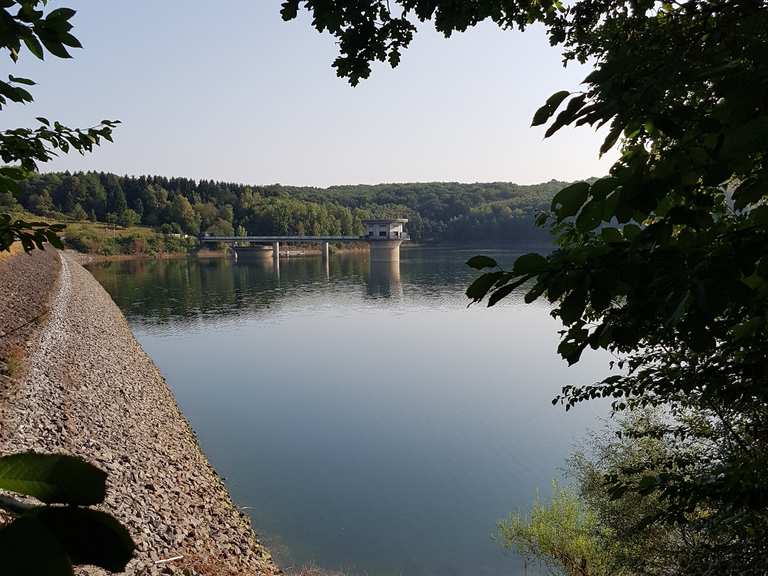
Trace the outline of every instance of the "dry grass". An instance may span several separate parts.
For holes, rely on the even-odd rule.
[[[167,565],[172,575],[177,576],[261,576],[254,573],[245,573],[239,570],[225,565],[220,561],[194,553],[185,556],[181,559]],[[274,570],[264,572],[264,574],[275,574]]]
[[[347,576],[344,572],[324,569],[311,564],[296,568],[290,568],[285,571],[286,576]]]
[[[23,252],[23,248],[19,242],[15,242],[17,243],[12,244],[9,251],[4,251],[0,252],[0,262],[6,261],[16,255]]]
[[[10,377],[16,377],[21,373],[24,363],[24,353],[21,347],[17,345],[12,345],[3,359],[6,365],[6,374]]]

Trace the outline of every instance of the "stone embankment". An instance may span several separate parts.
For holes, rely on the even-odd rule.
[[[234,506],[222,482],[201,452],[195,437],[159,371],[138,344],[121,312],[97,281],[68,255],[62,254],[38,258],[36,273],[49,280],[50,309],[37,334],[28,343],[29,355],[20,374],[0,378],[0,387],[4,393],[0,398],[0,454],[26,450],[78,454],[108,472],[108,497],[103,507],[127,526],[137,544],[137,554],[128,567],[127,574],[143,574],[270,575],[281,573],[264,547],[257,541],[246,515]],[[25,298],[22,287],[11,298]],[[0,303],[0,307],[7,311],[10,300]],[[0,320],[8,323],[8,317],[0,312]],[[28,258],[21,254],[13,260]]]

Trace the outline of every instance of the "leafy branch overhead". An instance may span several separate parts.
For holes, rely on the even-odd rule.
[[[73,150],[84,154],[100,144],[102,139],[112,141],[112,133],[118,122],[106,120],[88,129],[73,129],[40,116],[38,128],[7,129],[0,132],[0,160],[9,165],[0,169],[0,192],[18,193],[19,182],[38,169],[39,164],[50,161],[59,153],[67,153]],[[76,11],[63,7],[46,12],[47,0],[3,0],[0,4],[0,51],[6,50],[11,60],[16,63],[26,51],[42,61],[48,53],[60,58],[71,58],[70,49],[81,48],[81,44],[71,32],[73,28],[71,21]],[[60,245],[58,238],[61,228],[40,223],[30,223],[4,215],[0,220],[0,250],[8,250],[14,241],[21,241],[25,250],[42,247],[48,242],[56,246]],[[7,80],[0,80],[0,109],[11,103],[24,104],[32,102],[33,98],[29,90],[36,83],[28,78],[10,75]]]
[[[282,4],[281,16],[287,21],[295,19],[301,9],[306,10],[312,14],[312,25],[320,32],[328,32],[337,38],[340,54],[333,64],[339,76],[348,79],[353,86],[370,76],[372,61],[387,62],[393,67],[399,64],[403,50],[409,47],[417,30],[416,22],[434,20],[436,29],[448,38],[455,32],[461,32],[489,18],[503,28],[524,28],[535,21],[551,21],[555,14],[563,9],[560,0],[548,0],[532,3],[500,1],[476,2],[470,7],[461,2],[425,0],[371,0],[367,2],[344,0],[330,4],[324,0],[285,0]]]

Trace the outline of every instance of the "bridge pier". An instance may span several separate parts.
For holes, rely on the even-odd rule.
[[[275,260],[279,260],[280,252],[280,243],[279,241],[275,241],[274,243],[273,241],[273,257]]]
[[[369,240],[370,258],[370,262],[399,262],[400,256],[400,246],[402,242],[401,240]]]
[[[329,258],[329,242],[326,241],[321,243],[321,252],[323,260],[327,262]]]

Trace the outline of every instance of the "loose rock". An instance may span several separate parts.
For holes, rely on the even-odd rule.
[[[238,513],[219,477],[207,461],[159,371],[134,338],[123,315],[98,282],[70,256],[63,253],[37,265],[45,269],[36,273],[55,277],[61,264],[57,283],[49,282],[54,294],[46,323],[32,343],[23,374],[12,382],[6,377],[0,383],[0,453],[28,451],[75,453],[108,471],[108,495],[102,509],[113,514],[128,528],[137,544],[137,553],[125,573],[132,574],[272,575],[281,573],[254,534],[247,518]],[[158,565],[154,562],[178,556],[183,559]],[[100,570],[88,568],[82,574],[104,574]]]

